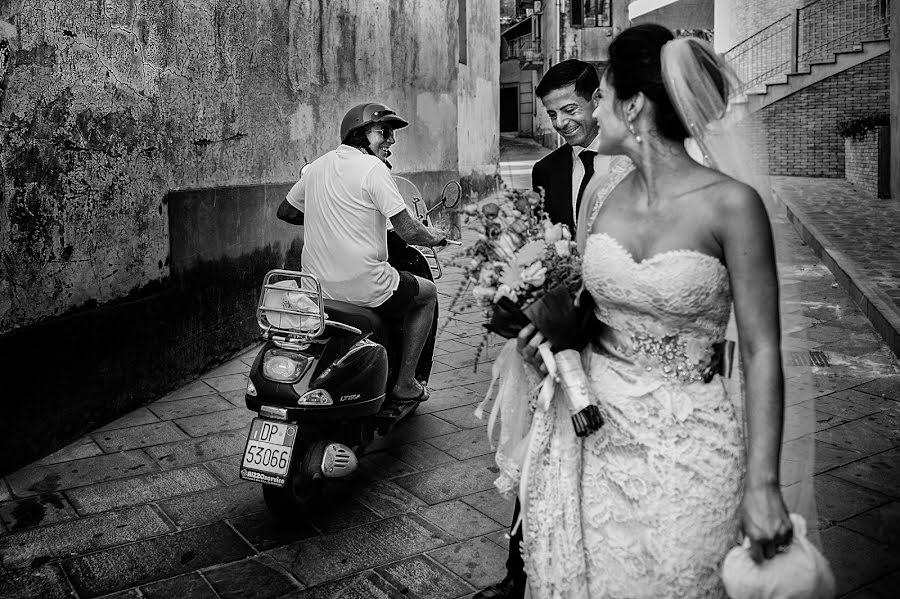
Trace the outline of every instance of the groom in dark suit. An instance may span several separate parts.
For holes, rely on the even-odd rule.
[[[564,139],[565,143],[535,164],[532,171],[533,190],[544,192],[544,208],[553,222],[567,224],[573,235],[585,188],[594,175],[605,176],[608,172],[608,158],[597,154],[596,149],[599,144],[597,123],[592,116],[595,105],[591,98],[594,91],[599,85],[598,75],[593,65],[577,60],[566,60],[551,67],[536,88],[536,94],[540,99],[554,128]],[[526,576],[520,550],[522,536],[521,527],[510,539],[506,578],[478,593],[472,599],[519,599],[524,597]],[[513,520],[518,518],[519,504],[517,500]]]

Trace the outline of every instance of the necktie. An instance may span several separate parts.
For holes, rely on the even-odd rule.
[[[577,221],[583,194],[587,185],[594,173],[594,157],[596,156],[597,152],[589,150],[584,150],[578,155],[583,164],[585,172],[580,185],[576,199],[576,204],[574,218]]]

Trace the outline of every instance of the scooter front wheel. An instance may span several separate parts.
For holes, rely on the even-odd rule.
[[[288,479],[283,487],[278,487],[267,485],[263,485],[263,492],[264,500],[269,511],[279,519],[287,522],[294,521],[310,513],[315,507],[321,498],[323,485],[325,481],[321,479],[315,479],[295,475]]]

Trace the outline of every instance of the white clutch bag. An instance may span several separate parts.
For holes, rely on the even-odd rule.
[[[793,525],[793,539],[789,547],[772,558],[759,564],[754,563],[749,553],[749,540],[745,539],[744,544],[731,549],[726,556],[722,568],[722,580],[730,599],[833,599],[835,595],[835,580],[827,560],[806,537],[806,521],[798,514],[789,514]]]

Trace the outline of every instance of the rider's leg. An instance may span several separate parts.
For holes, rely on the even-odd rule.
[[[423,348],[431,332],[437,301],[437,289],[433,282],[421,277],[416,277],[418,288],[413,304],[404,316],[402,348],[398,372],[398,377],[392,392],[394,396],[404,398],[414,398],[420,395],[423,391],[421,384],[416,381],[415,376],[416,368]]]

